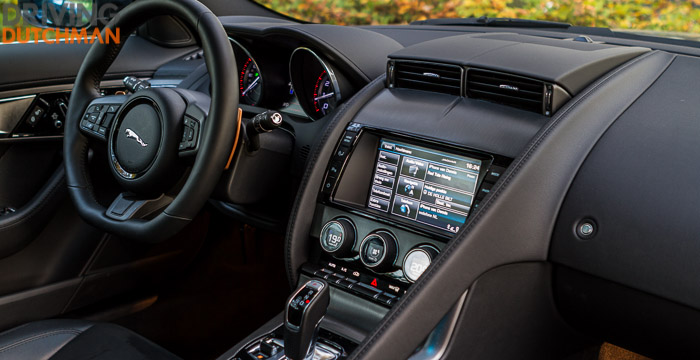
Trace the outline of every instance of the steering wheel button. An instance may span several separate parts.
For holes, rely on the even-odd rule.
[[[113,114],[107,114],[105,117],[105,118],[102,125],[106,127],[110,127],[115,115]]]
[[[95,125],[101,125],[104,119],[105,115],[105,114],[103,111],[102,113],[98,113],[100,114],[98,115],[95,123],[97,124]]]

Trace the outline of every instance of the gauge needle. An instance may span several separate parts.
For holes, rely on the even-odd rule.
[[[260,79],[259,75],[242,93],[242,96],[246,96],[247,92],[249,91],[257,85]]]
[[[334,92],[332,92],[315,98],[313,99],[316,101],[327,98],[332,97],[334,94]]]

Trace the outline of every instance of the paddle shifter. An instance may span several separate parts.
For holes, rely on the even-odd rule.
[[[328,284],[322,280],[310,280],[294,293],[290,298],[287,304],[285,311],[284,348],[285,354],[289,360],[302,360],[313,357],[317,338],[319,325],[326,312],[330,299]]]

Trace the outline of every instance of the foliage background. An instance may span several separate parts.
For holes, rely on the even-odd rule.
[[[676,35],[700,40],[700,0],[632,0],[628,1],[620,0],[255,0],[265,6],[292,17],[318,23],[349,25],[405,24],[413,21],[434,18],[473,17],[487,16],[492,17],[510,17],[568,22],[574,25],[606,27],[618,30],[623,29],[641,31],[660,31],[672,36]],[[0,9],[5,4],[17,4],[17,0],[0,0]],[[91,4],[91,0],[69,0],[75,3]],[[23,29],[31,26],[24,21],[18,26]],[[0,31],[4,20],[0,11]],[[10,17],[14,18],[15,14],[11,10]]]
[[[261,4],[281,13],[300,19],[318,23],[351,25],[404,24],[413,21],[434,18],[475,17],[485,16],[492,17],[510,17],[567,22],[573,25],[607,27],[614,29],[627,29],[685,33],[700,33],[700,0],[681,1],[675,0],[633,0],[629,1],[615,0],[256,0]]]

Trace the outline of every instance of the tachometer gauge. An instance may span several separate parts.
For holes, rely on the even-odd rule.
[[[328,73],[325,69],[318,77],[314,89],[314,100],[313,100],[315,112],[325,115],[336,106],[336,90],[332,83]]]
[[[257,66],[253,59],[249,57],[245,63],[241,68],[239,82],[241,101],[250,105],[255,105],[259,102],[262,95],[262,79]]]
[[[290,72],[290,77],[292,84],[300,105],[309,117],[316,120],[322,118],[331,113],[342,100],[341,93],[347,94],[350,89],[344,77],[331,65],[327,63],[323,59],[310,49],[303,47],[299,47],[292,53],[289,66]]]
[[[236,40],[229,38],[231,42],[234,52],[239,71],[239,76],[240,102],[249,105],[259,105],[263,95],[263,78],[258,65],[249,51],[238,42]]]

